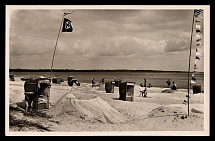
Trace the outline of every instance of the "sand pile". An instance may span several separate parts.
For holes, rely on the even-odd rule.
[[[163,90],[160,92],[165,93],[173,93],[177,90],[168,89],[164,89],[166,90]]]
[[[187,116],[183,109],[174,107],[164,106],[160,106],[156,108],[150,111],[150,112],[140,119],[135,121],[135,126],[141,130],[154,131],[203,131],[204,129],[204,119],[197,114],[195,114],[191,113],[190,116]]]
[[[148,117],[157,117],[166,116],[181,115],[185,114],[185,113],[182,109],[173,107],[162,106],[158,106],[160,107],[154,109],[148,113]]]
[[[122,123],[126,121],[124,117],[116,110],[112,107],[105,101],[103,100],[99,97],[95,97],[91,99],[87,100],[73,99],[68,99],[65,95],[65,97],[61,99],[61,101],[47,111],[46,114],[54,117],[61,120],[70,120],[70,121],[75,119],[77,120],[78,118],[87,121],[94,122],[98,121],[104,123]]]

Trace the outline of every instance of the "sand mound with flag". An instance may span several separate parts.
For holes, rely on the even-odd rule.
[[[135,124],[137,128],[141,128],[142,130],[153,131],[199,131],[203,130],[204,126],[204,122],[203,117],[200,116],[200,114],[192,113],[190,113],[190,116],[187,116],[185,111],[183,109],[176,107],[169,106],[165,105],[167,106],[160,106],[156,108],[155,108],[142,117],[141,116],[141,120],[136,120],[134,124]]]
[[[99,121],[97,122],[108,123],[122,123],[126,121],[122,114],[120,113],[112,107],[105,101],[101,99],[102,98],[96,96],[91,99],[87,100],[82,100],[75,98],[75,95],[71,96],[71,93],[69,94],[70,96],[69,97],[65,96],[65,97],[61,99],[61,101],[47,111],[46,114],[53,117],[63,120],[70,120],[79,119],[77,118],[87,121],[94,122]]]

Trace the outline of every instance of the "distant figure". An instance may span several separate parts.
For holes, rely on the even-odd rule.
[[[143,98],[144,97],[147,97],[147,92],[146,79],[144,77],[144,85],[142,85],[146,88],[142,90],[140,90],[140,93],[139,98],[141,94]],[[142,83],[141,82],[141,84],[142,84]]]
[[[143,87],[143,83],[140,83],[140,86]]]
[[[92,88],[95,84],[94,78],[93,77],[92,80]]]
[[[173,90],[177,90],[177,86],[174,82],[173,80],[173,86],[170,88]]]
[[[148,88],[152,87],[152,85],[150,82],[148,87],[150,87]]]
[[[9,75],[10,81],[15,81],[14,75],[15,76],[14,74],[11,74]]]
[[[115,87],[115,83],[116,79],[114,76],[112,79],[112,83]]]
[[[102,83],[104,83],[104,79],[105,79],[107,78],[102,78]]]
[[[93,77],[92,80],[92,87],[97,86],[101,87],[99,86],[101,85],[97,83],[97,85],[94,79]]]
[[[145,89],[140,90],[139,98],[142,94],[142,97],[147,97],[147,87],[145,87]]]
[[[170,86],[171,82],[169,78],[167,81],[167,85]]]
[[[144,77],[144,87],[146,87],[146,79]]]

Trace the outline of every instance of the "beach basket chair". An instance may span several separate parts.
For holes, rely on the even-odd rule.
[[[25,107],[25,111],[26,113],[31,112],[29,113],[35,112],[37,108],[37,104],[38,90],[38,81],[33,79],[28,79],[30,80],[25,81],[24,86],[25,104],[26,104]]]

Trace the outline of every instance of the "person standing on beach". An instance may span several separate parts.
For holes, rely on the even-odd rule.
[[[177,86],[174,82],[173,80],[173,86],[170,88],[173,90],[177,90]]]
[[[144,77],[144,86],[145,88],[144,93],[144,97],[147,97],[147,88],[146,83],[146,79]]]
[[[146,79],[144,77],[144,87],[146,87]]]
[[[93,77],[92,80],[92,88],[95,84],[94,78]]]
[[[94,78],[92,78],[92,87],[97,86],[101,87],[100,86],[100,83],[96,83]]]
[[[171,82],[169,78],[167,81],[167,85],[170,86]]]

